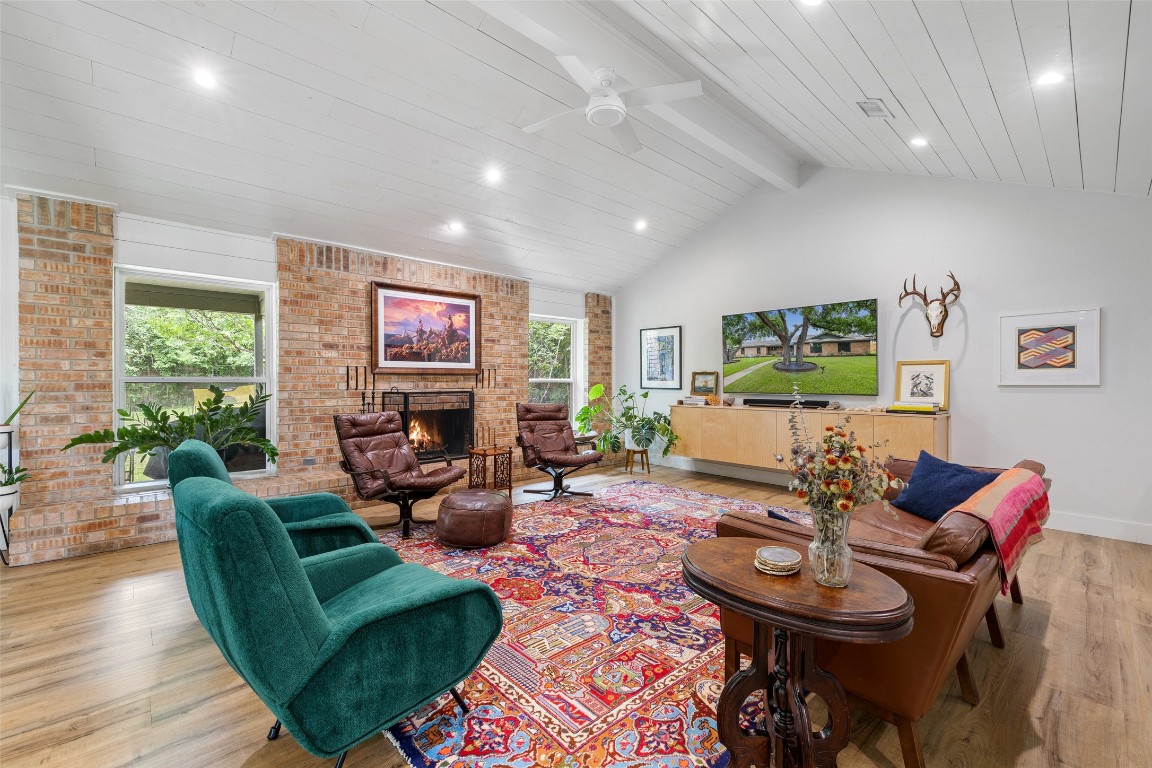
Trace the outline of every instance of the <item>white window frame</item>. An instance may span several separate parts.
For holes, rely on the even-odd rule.
[[[114,419],[113,430],[124,425],[118,411],[127,408],[125,385],[131,383],[218,383],[222,377],[130,377],[124,375],[125,299],[125,285],[134,278],[147,282],[160,282],[184,284],[190,287],[229,289],[262,294],[265,309],[263,335],[257,330],[256,339],[257,365],[263,364],[263,375],[248,377],[227,377],[228,381],[243,384],[260,384],[271,397],[264,410],[267,428],[267,437],[274,444],[278,443],[278,396],[277,379],[278,343],[277,320],[279,301],[277,283],[221,277],[196,273],[135,266],[114,265],[114,311],[113,315],[114,369],[113,383]],[[125,483],[123,458],[115,462],[114,489],[117,493],[132,493],[168,488],[168,480],[160,480]],[[239,479],[277,475],[276,464],[269,462],[265,469],[235,472],[230,475]]]
[[[572,374],[571,378],[529,378],[529,383],[570,383],[572,394],[570,402],[570,420],[574,421],[576,413],[587,403],[587,389],[586,378],[587,364],[584,319],[534,314],[530,314],[529,321],[533,321],[564,324],[571,326],[572,337],[571,350],[572,358],[570,368]]]

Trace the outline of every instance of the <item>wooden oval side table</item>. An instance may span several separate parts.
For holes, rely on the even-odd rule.
[[[869,566],[855,562],[849,586],[831,589],[813,581],[804,547],[800,572],[787,576],[773,576],[759,572],[753,565],[757,548],[778,544],[764,539],[725,537],[691,544],[682,556],[684,580],[692,590],[715,604],[749,617],[755,626],[751,666],[735,674],[724,686],[717,708],[719,738],[731,754],[731,768],[767,767],[774,751],[776,768],[836,767],[836,756],[848,742],[850,723],[846,696],[838,680],[816,664],[815,640],[819,638],[854,643],[878,643],[899,640],[912,630],[914,602],[901,585]],[[740,708],[749,695],[764,690],[766,711],[771,720],[771,730],[747,732],[739,725]],[[807,693],[817,693],[828,705],[828,721],[822,730],[813,733],[806,700]]]

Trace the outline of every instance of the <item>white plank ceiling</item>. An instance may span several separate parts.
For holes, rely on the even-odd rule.
[[[1141,0],[977,0],[835,0],[816,7],[786,0],[746,1],[539,2],[205,2],[5,2],[0,9],[0,183],[115,203],[122,211],[256,235],[284,233],[361,246],[532,279],[539,286],[610,292],[628,283],[763,184],[794,190],[800,163],[1148,196],[1152,189],[1152,2]],[[628,111],[644,148],[628,156],[607,132],[577,118],[529,135],[520,127],[588,101],[555,56],[576,54],[588,68],[615,67],[623,89],[699,78],[704,97]],[[857,103],[881,98],[894,117],[867,118]],[[219,85],[207,90],[192,79],[195,67],[213,71]],[[1064,82],[1043,86],[1035,81],[1050,70],[1064,75]],[[498,182],[484,178],[493,165],[504,173]]]

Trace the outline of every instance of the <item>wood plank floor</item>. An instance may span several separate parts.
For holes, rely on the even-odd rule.
[[[198,622],[187,599],[175,542],[58,562],[0,570],[0,764],[7,768],[30,766],[121,766],[290,768],[332,765],[303,752],[287,733],[273,743],[264,738],[273,716],[229,668]],[[1008,648],[993,649],[982,625],[969,653],[983,699],[976,708],[964,703],[954,680],[919,726],[930,768],[1007,767],[1125,768],[1152,765],[1152,571],[1152,547],[1050,530],[1047,540],[1029,553],[1021,571],[1025,605],[997,600]],[[902,768],[896,730],[862,714],[855,719],[852,742],[839,759],[840,768]],[[722,495],[790,505],[788,493],[774,486],[656,467],[647,479]],[[363,743],[349,755],[348,768],[404,768],[405,762],[384,736]],[[620,468],[613,468],[572,479],[579,488],[606,486],[629,478]],[[416,516],[435,514],[435,502],[423,502]],[[516,489],[516,503],[539,499]]]

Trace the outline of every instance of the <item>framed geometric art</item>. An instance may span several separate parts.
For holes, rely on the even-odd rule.
[[[380,282],[372,282],[372,299],[373,362],[375,373],[476,374],[480,371],[480,295],[441,290],[417,290]]]
[[[1049,313],[1001,315],[1000,320],[1000,385],[1013,386],[1095,386],[1100,384],[1100,308]]]
[[[682,388],[681,373],[681,326],[641,329],[641,389],[673,389],[678,390]]]

